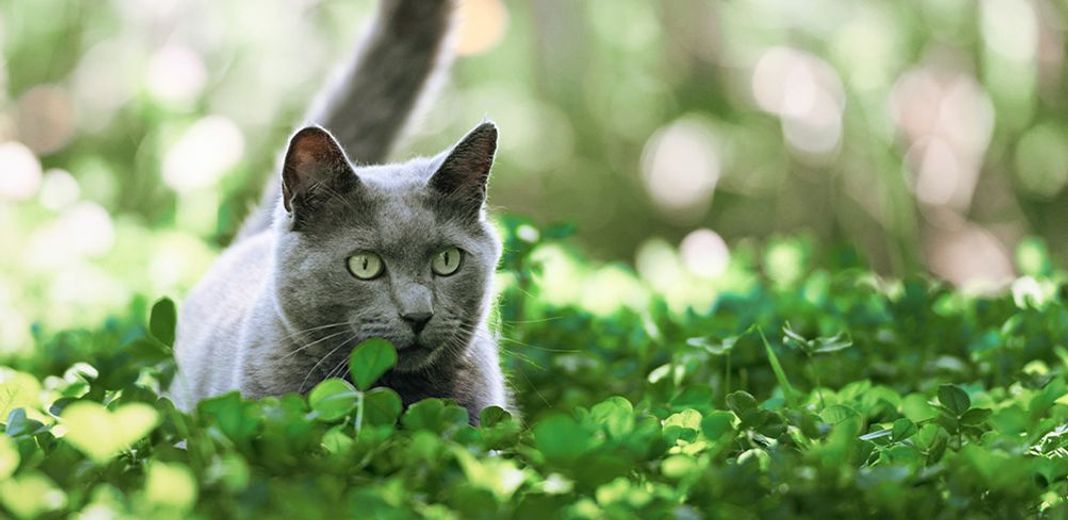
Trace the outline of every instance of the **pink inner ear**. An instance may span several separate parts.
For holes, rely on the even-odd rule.
[[[290,158],[293,166],[301,176],[316,173],[315,170],[327,164],[331,164],[337,161],[337,157],[341,153],[331,136],[321,129],[313,127],[302,129],[295,137],[292,144]]]
[[[291,211],[290,200],[294,194],[302,192],[328,176],[336,174],[339,166],[344,166],[347,162],[340,147],[328,132],[318,127],[306,127],[293,136],[286,154],[283,170],[283,197],[287,211]]]
[[[297,143],[297,147],[294,151],[292,158],[292,165],[296,173],[301,177],[305,177],[314,173],[314,169],[319,160],[323,155],[308,148],[308,146],[315,146],[311,144],[305,145],[302,143]]]

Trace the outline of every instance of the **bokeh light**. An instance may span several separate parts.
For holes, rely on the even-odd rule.
[[[183,105],[193,102],[204,87],[207,79],[207,73],[199,55],[187,46],[177,45],[166,45],[155,52],[148,62],[146,83],[149,90],[152,94],[162,101]]]
[[[53,210],[59,210],[77,201],[80,194],[80,188],[76,179],[68,172],[62,169],[54,168],[45,172],[39,194],[40,204],[44,207]]]
[[[933,273],[959,286],[978,292],[999,291],[1012,281],[1014,274],[1013,266],[1008,250],[990,231],[974,224],[950,218],[943,222],[941,226],[931,228],[925,240],[929,264]]]
[[[11,141],[0,144],[0,199],[17,200],[27,199],[35,195],[42,181],[42,171],[40,162],[30,149],[18,142]]]
[[[968,75],[936,68],[922,68],[908,72],[896,84],[891,95],[891,108],[894,119],[909,144],[906,161],[914,173],[913,187],[919,200],[929,205],[946,206],[961,212],[969,208],[978,180],[983,159],[992,135],[995,117],[991,100],[975,79]]]
[[[695,221],[705,214],[721,173],[721,160],[714,132],[706,123],[695,119],[682,119],[674,122],[656,132],[648,141],[642,154],[642,178],[653,201],[660,210],[670,217],[686,221]]]
[[[76,67],[71,73],[74,103],[77,111],[81,116],[78,121],[79,125],[86,130],[96,132],[107,128],[117,111],[133,99],[138,87],[134,80],[143,66],[145,51],[134,41],[112,38],[97,43],[89,48],[81,57]]]
[[[461,9],[460,14],[461,25],[456,50],[460,56],[479,54],[487,51],[500,42],[504,36],[509,20],[508,13],[501,0],[468,0],[460,4]]]
[[[1015,171],[1022,187],[1028,194],[1048,199],[1052,198],[1062,191],[1068,181],[1068,132],[1063,125],[1051,123],[1042,123],[1028,130],[1019,140],[1015,156]]]
[[[828,244],[854,244],[860,260],[889,275],[928,271],[955,284],[1001,286],[1015,274],[1010,252],[1029,234],[1047,240],[1052,258],[1068,257],[1068,108],[1064,72],[1066,17],[1063,7],[1048,0],[993,0],[904,4],[820,0],[819,8],[786,2],[724,3],[562,3],[557,8],[497,0],[467,0],[453,41],[459,55],[435,97],[409,126],[393,156],[434,155],[487,116],[501,127],[501,142],[490,188],[492,211],[528,214],[536,224],[574,222],[573,248],[538,250],[547,267],[539,280],[552,301],[599,306],[604,312],[661,293],[673,309],[704,305],[723,287],[747,287],[740,265],[760,263],[772,278],[788,285],[802,272],[791,264],[830,254]],[[61,296],[68,305],[58,313],[76,320],[106,313],[106,305],[91,306],[94,292],[53,287],[82,277],[99,291],[99,301],[123,302],[148,288],[182,294],[236,230],[274,171],[280,148],[335,65],[350,54],[375,12],[375,2],[268,1],[249,3],[108,0],[65,3],[8,2],[0,4],[0,235],[15,253],[0,260],[0,291],[29,307],[0,306],[0,322],[22,327]],[[778,237],[804,233],[821,247],[807,247]],[[615,263],[601,271],[582,264],[583,255]],[[602,301],[588,293],[616,283],[621,289]],[[28,338],[6,327],[0,339]]]
[[[637,250],[635,261],[636,268],[642,279],[658,292],[667,292],[675,285],[686,282],[685,270],[679,259],[675,250],[666,240],[656,238],[648,240]]]
[[[842,114],[844,107],[844,93],[842,84],[835,70],[826,62],[808,53],[787,47],[775,47],[766,51],[757,62],[753,72],[752,85],[754,99],[762,109],[777,115],[782,119],[783,135],[792,149],[804,155],[824,155],[835,151],[839,146],[842,134]]]
[[[985,43],[993,51],[1008,59],[1019,62],[1031,62],[1035,59],[1038,43],[1038,21],[1035,11],[1030,2],[1023,0],[982,0],[979,4],[981,10],[980,25]]]
[[[63,148],[73,136],[76,118],[73,105],[65,88],[54,85],[40,85],[32,88],[24,93],[18,100],[15,123],[18,130],[18,138],[37,154],[47,154],[55,152]]]
[[[180,192],[188,191],[213,185],[225,173],[244,157],[244,138],[241,132],[231,120],[221,116],[207,116],[191,125],[166,153],[163,164],[163,178],[167,185]]]
[[[693,274],[703,278],[714,278],[723,274],[729,264],[729,251],[726,242],[716,233],[709,229],[697,229],[686,236],[680,244],[680,251],[683,262]]]
[[[96,203],[85,201],[76,204],[65,210],[53,220],[40,227],[32,233],[25,254],[26,263],[34,269],[46,272],[50,270],[76,264],[84,257],[98,257],[108,252],[115,243],[115,230],[110,216],[106,210]]]

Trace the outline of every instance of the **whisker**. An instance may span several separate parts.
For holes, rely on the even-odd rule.
[[[519,373],[524,379],[528,385],[534,392],[547,408],[552,406],[549,402],[534,383],[521,368],[517,367],[518,368],[514,371]]]
[[[324,379],[327,379],[333,377],[337,377],[344,372],[344,368],[348,365],[348,357],[344,356],[340,362],[334,368],[329,371]]]
[[[554,353],[579,353],[582,351],[578,349],[559,349],[548,347],[544,347],[527,343],[514,339],[502,336],[498,338],[500,341],[513,343],[521,346]]]
[[[496,339],[500,342],[508,342],[527,347],[547,352],[560,353],[579,353],[582,351],[578,349],[566,349],[546,347],[523,342],[516,339],[507,337],[499,333]],[[460,331],[473,334],[478,332],[479,330],[477,326],[462,323],[455,328]]]
[[[313,365],[302,382],[299,388],[302,394],[305,390],[308,380],[315,371],[318,366],[345,345],[349,341],[355,338],[354,334],[351,338],[341,342],[333,349],[326,354],[326,355]]]
[[[278,361],[282,361],[315,345],[331,338],[339,336],[345,334],[348,330],[344,330],[326,336],[301,347],[277,359]]]
[[[345,325],[349,325],[347,321],[343,321],[314,327],[293,332],[293,333],[281,338],[281,340],[286,340],[298,335],[319,330]]]
[[[503,324],[523,324],[542,323],[559,320],[566,316],[552,316],[544,318],[539,319],[521,320],[506,320],[502,319],[498,321]]]
[[[546,368],[536,361],[533,358],[526,354],[518,351],[510,351],[506,352],[510,358],[524,363],[540,370],[546,370]]]

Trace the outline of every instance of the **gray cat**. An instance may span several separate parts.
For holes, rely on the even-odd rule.
[[[336,132],[338,139],[319,126],[307,126],[293,135],[283,158],[280,180],[268,188],[264,205],[251,215],[234,242],[186,298],[177,330],[176,355],[179,371],[170,393],[180,407],[190,410],[200,399],[234,390],[252,398],[307,391],[326,377],[345,377],[351,347],[370,337],[383,337],[397,346],[398,363],[380,382],[400,393],[405,405],[426,397],[450,397],[469,410],[473,423],[486,405],[508,406],[508,397],[499,364],[497,346],[486,323],[492,300],[491,280],[500,254],[500,241],[485,218],[486,184],[496,148],[497,130],[491,122],[482,123],[450,149],[432,158],[417,158],[401,164],[356,167],[348,157],[371,162],[382,160],[429,79],[442,67],[454,3],[440,0],[383,1],[372,33],[355,61],[308,118]]]

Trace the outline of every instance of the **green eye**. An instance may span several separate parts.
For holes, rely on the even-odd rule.
[[[456,272],[460,265],[463,257],[463,253],[459,248],[452,247],[439,252],[434,258],[432,262],[432,269],[434,273],[443,276],[447,276]]]
[[[377,254],[370,252],[361,252],[348,257],[347,264],[348,269],[352,275],[359,279],[366,280],[374,279],[382,273],[384,265],[381,259]]]

